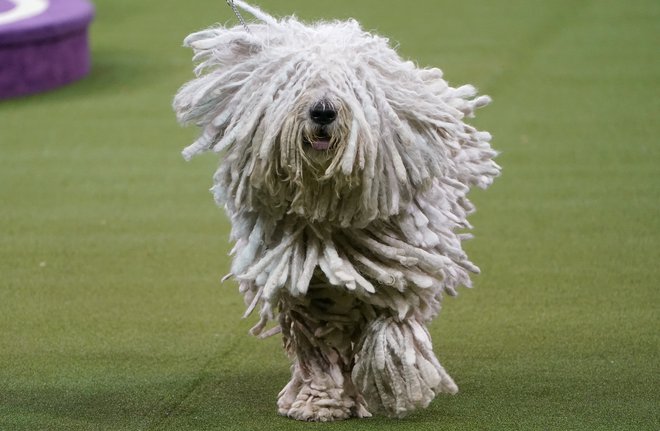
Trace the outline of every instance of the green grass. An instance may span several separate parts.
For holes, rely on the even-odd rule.
[[[179,46],[185,34],[218,21],[235,21],[223,1],[174,2],[99,0],[92,35],[94,70],[86,80],[50,93],[0,103],[0,430],[386,430],[660,430],[659,304],[660,260],[660,115],[658,38],[660,5],[657,1],[435,1],[400,2],[380,0],[319,2],[259,0],[266,9],[281,15],[294,11],[305,19],[354,17],[400,44],[402,54],[424,65],[439,65],[453,84],[473,82],[496,101],[481,113],[477,125],[493,132],[504,173],[490,191],[472,193],[480,212],[472,216],[476,237],[467,248],[484,275],[476,279],[476,287],[449,301],[431,328],[437,354],[462,389],[456,397],[440,396],[429,408],[400,421],[383,418],[323,425],[298,423],[276,416],[275,397],[288,378],[288,364],[276,338],[260,341],[245,335],[252,322],[239,319],[244,307],[234,285],[223,287],[217,282],[228,268],[227,222],[206,191],[216,161],[209,155],[184,164],[178,151],[192,140],[197,131],[179,128],[168,105],[177,87],[191,76],[190,53]]]

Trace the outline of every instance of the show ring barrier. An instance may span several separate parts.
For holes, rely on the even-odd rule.
[[[88,38],[88,28],[93,18],[94,10],[91,4],[85,0],[0,0],[0,99],[15,97],[49,90],[76,81],[89,73],[91,65]]]

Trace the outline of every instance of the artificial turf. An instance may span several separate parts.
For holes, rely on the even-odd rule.
[[[483,271],[474,288],[449,301],[431,328],[437,354],[462,389],[458,396],[439,396],[429,408],[400,421],[383,418],[321,425],[294,422],[276,415],[275,396],[288,379],[288,363],[276,338],[260,341],[245,335],[252,322],[239,319],[244,309],[235,285],[219,286],[219,278],[228,268],[228,223],[207,192],[216,160],[212,154],[185,164],[178,152],[193,139],[197,131],[179,128],[169,107],[174,91],[191,76],[190,52],[179,47],[185,34],[218,21],[236,22],[223,0],[176,2],[110,0],[96,2],[97,17],[92,29],[93,72],[86,80],[47,94],[0,102],[0,430],[384,430],[660,430],[659,306],[660,258],[660,59],[658,50],[660,3],[656,1],[397,1],[375,0],[326,2],[258,0],[264,8],[281,16],[294,11],[304,19],[353,17],[399,44],[402,55],[423,64],[440,66],[451,84],[474,83],[496,101],[481,112],[476,124],[492,132],[504,174],[489,191],[471,194],[480,211],[472,217],[476,238],[466,248]]]

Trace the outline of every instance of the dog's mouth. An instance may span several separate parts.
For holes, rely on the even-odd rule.
[[[327,132],[323,131],[319,131],[315,135],[305,139],[305,143],[315,150],[318,151],[326,151],[330,148],[331,144],[331,136]]]

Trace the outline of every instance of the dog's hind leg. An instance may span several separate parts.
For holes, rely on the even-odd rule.
[[[299,420],[312,421],[331,421],[345,419],[352,417],[368,417],[372,415],[366,410],[366,403],[353,384],[351,378],[353,338],[361,324],[361,316],[359,312],[351,313],[354,301],[349,295],[342,294],[339,288],[311,290],[305,298],[288,298],[283,301],[280,317],[280,321],[286,350],[293,361],[292,370],[292,379],[279,394],[278,403],[279,414]]]

